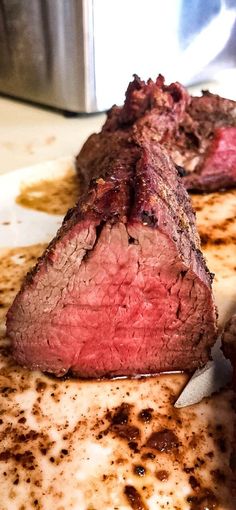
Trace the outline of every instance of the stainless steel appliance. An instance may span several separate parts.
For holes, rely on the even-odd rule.
[[[119,104],[123,101],[125,89],[134,72],[143,78],[154,77],[160,72],[166,76],[167,81],[178,80],[186,84],[192,84],[211,77],[224,66],[235,66],[236,60],[235,22],[236,16],[236,0],[25,0],[0,0],[0,92],[20,98],[70,111],[81,112],[91,112],[107,110],[115,102]]]

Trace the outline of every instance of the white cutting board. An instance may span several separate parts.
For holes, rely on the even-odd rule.
[[[221,510],[235,510],[228,486],[230,447],[234,422],[234,413],[231,406],[232,394],[229,389],[190,408],[179,410],[173,409],[173,403],[187,380],[185,375],[176,374],[142,378],[101,381],[57,380],[35,372],[31,373],[17,366],[12,362],[4,335],[4,314],[19,286],[24,274],[42,251],[40,244],[48,242],[60,225],[62,217],[21,207],[14,202],[22,184],[63,175],[74,162],[69,158],[15,171],[0,178],[0,311],[1,316],[0,390],[0,510],[54,509],[91,510],[124,510],[133,509],[195,510],[196,503]],[[207,240],[205,251],[211,271],[218,273],[214,285],[221,323],[234,309],[236,282],[235,246],[236,228],[236,191],[193,199],[199,209],[198,220],[200,230]],[[153,432],[163,433],[166,428],[176,435],[178,445],[172,444],[169,451],[161,451],[146,445]],[[111,421],[122,402],[128,405],[128,423],[117,427],[111,426]],[[152,410],[141,414],[146,409]]]

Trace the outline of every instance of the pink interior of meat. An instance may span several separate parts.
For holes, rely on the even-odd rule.
[[[211,144],[210,144],[206,158],[204,162],[204,173],[213,174],[220,172],[224,173],[230,170],[232,173],[236,173],[236,127],[222,127],[216,129],[214,138]]]
[[[27,364],[27,358],[47,370],[52,369],[61,372],[71,369],[81,375],[92,376],[106,373],[119,374],[145,373],[160,370],[173,370],[191,365],[199,348],[203,357],[200,322],[206,336],[212,326],[211,321],[207,325],[208,305],[205,295],[205,285],[197,279],[181,260],[177,259],[175,245],[170,243],[168,237],[153,229],[134,224],[127,227],[122,223],[111,226],[107,224],[101,232],[98,243],[80,262],[75,250],[72,256],[73,239],[66,246],[64,251],[57,250],[61,255],[53,260],[53,265],[50,269],[50,278],[45,270],[36,276],[36,284],[23,294],[24,310],[20,329],[28,340],[23,350],[18,353],[20,361]],[[65,273],[63,268],[67,263],[69,256],[71,261]],[[211,296],[209,291],[209,304],[211,307]],[[21,337],[16,333],[17,343]],[[32,304],[37,301],[36,309]],[[199,351],[197,357],[199,362]]]

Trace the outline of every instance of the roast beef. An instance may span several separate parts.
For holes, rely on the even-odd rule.
[[[103,167],[104,149],[106,152],[106,161],[108,157],[113,158],[115,148],[119,151],[116,145],[116,141],[127,140],[135,133],[142,131],[142,136],[145,136],[148,141],[154,141],[166,146],[169,150],[170,141],[175,139],[179,124],[184,120],[186,108],[190,101],[190,96],[184,87],[178,83],[174,83],[169,86],[165,85],[163,76],[159,75],[156,81],[148,80],[147,84],[135,75],[133,81],[129,85],[126,94],[126,99],[123,107],[119,107],[115,106],[108,112],[106,121],[102,129],[101,133],[91,135],[82,148],[77,158],[77,167],[80,178],[82,177],[85,184],[85,189],[89,184],[91,179],[99,175]]]
[[[147,136],[146,129],[134,127],[133,131],[129,129],[129,136],[121,130],[103,132],[95,137],[95,143],[89,140],[83,150],[79,163],[99,176],[90,183],[88,191],[73,210],[67,214],[61,228],[31,273],[27,275],[22,287],[8,313],[7,320],[7,332],[12,342],[13,355],[19,363],[32,369],[40,369],[60,376],[70,371],[79,376],[90,377],[129,375],[174,370],[191,370],[207,361],[210,347],[216,339],[216,319],[211,287],[211,278],[200,250],[194,215],[189,199],[175,167],[167,153],[153,137]]]
[[[187,171],[187,175],[183,178],[185,185],[188,190],[210,192],[235,187],[236,185],[236,102],[231,100],[225,99],[205,91],[201,97],[192,97],[189,106],[186,111],[186,115],[183,124],[180,128],[184,130],[183,148],[181,151],[183,158],[180,163]],[[190,159],[186,150],[189,144],[188,140],[190,140]]]
[[[178,83],[174,83],[169,86],[165,85],[163,76],[159,75],[155,82],[150,80],[146,83],[135,76],[127,90],[124,106],[120,107],[114,106],[108,114],[103,130],[105,132],[123,131],[127,136],[132,129],[145,129],[149,138],[155,140],[164,145],[180,170],[185,185],[188,190],[208,192],[234,187],[236,183],[236,102],[205,91],[201,97],[191,97],[183,86]],[[88,176],[88,168],[96,173],[96,162],[92,157],[94,165],[87,165],[88,150],[86,156],[86,174],[83,171],[83,152],[79,155],[78,168],[82,175]],[[90,150],[93,144],[96,151],[96,135],[91,138]]]

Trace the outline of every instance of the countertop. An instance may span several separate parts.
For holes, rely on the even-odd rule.
[[[97,114],[79,115],[71,118],[65,117],[62,113],[49,108],[36,105],[32,105],[25,102],[0,96],[0,174],[5,173],[18,168],[29,166],[41,162],[55,159],[66,156],[72,156],[77,154],[86,138],[92,133],[100,130],[105,118],[105,114]],[[198,94],[202,88],[207,88],[211,91],[236,100],[236,91],[235,87],[236,77],[236,70],[228,70],[218,76],[218,81],[202,84],[190,89],[191,93]]]
[[[35,106],[22,101],[0,97],[0,174],[5,173],[18,168],[29,166],[41,162],[55,159],[66,156],[76,155],[80,149],[83,143],[90,134],[99,130],[105,118],[105,114],[81,115],[71,118],[67,118],[60,112],[45,107]]]

